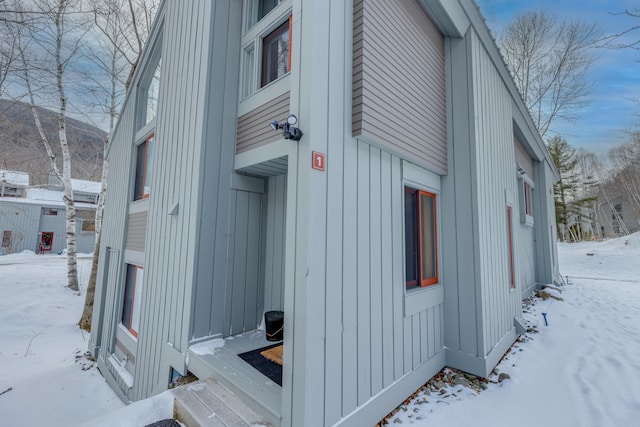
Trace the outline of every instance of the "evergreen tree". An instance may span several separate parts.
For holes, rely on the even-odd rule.
[[[592,204],[597,198],[594,191],[597,183],[592,176],[582,176],[579,172],[580,157],[573,146],[560,136],[557,136],[548,141],[547,147],[560,174],[560,179],[554,186],[554,192],[556,219],[560,240],[567,241],[571,235],[571,240],[578,240],[582,237],[579,223],[577,233],[570,233],[571,216],[581,217],[585,208]]]

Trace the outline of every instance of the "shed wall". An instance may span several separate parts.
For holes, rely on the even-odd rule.
[[[13,203],[9,201],[2,201],[0,204],[0,239],[4,230],[12,231],[11,244],[9,248],[4,248],[7,254],[20,252],[24,250],[36,251],[38,242],[38,228],[41,211],[42,206],[22,203]]]

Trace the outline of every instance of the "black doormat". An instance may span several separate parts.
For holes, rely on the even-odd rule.
[[[262,352],[280,345],[282,344],[280,342],[272,345],[237,355],[242,359],[274,382],[281,386],[282,386],[282,366],[268,359],[260,354]]]

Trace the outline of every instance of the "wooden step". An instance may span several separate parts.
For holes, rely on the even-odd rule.
[[[199,381],[184,385],[172,390],[175,401],[175,418],[189,427],[271,427],[272,425],[266,421],[249,407],[237,396],[226,387],[212,378]]]

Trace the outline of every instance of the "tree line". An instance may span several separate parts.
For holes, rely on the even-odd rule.
[[[588,74],[596,59],[592,53],[595,48],[620,49],[640,49],[640,38],[635,39],[636,32],[640,31],[640,23],[616,34],[604,34],[597,24],[576,20],[559,20],[554,16],[541,11],[532,11],[518,15],[508,24],[496,39],[506,64],[540,134],[546,141],[549,152],[560,174],[560,179],[554,186],[557,234],[561,241],[574,241],[626,234],[635,231],[640,223],[640,131],[628,132],[628,141],[609,150],[605,159],[601,160],[595,154],[582,149],[578,150],[563,136],[553,130],[559,120],[574,122],[580,117],[580,110],[588,104],[591,87]],[[616,13],[640,20],[640,8]]]

